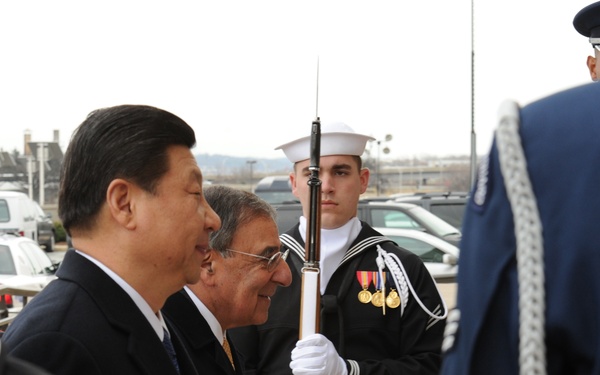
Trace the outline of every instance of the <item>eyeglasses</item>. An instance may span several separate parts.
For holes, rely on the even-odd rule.
[[[235,253],[243,254],[249,256],[261,259],[267,261],[266,268],[268,272],[272,272],[278,265],[281,260],[285,261],[289,253],[289,248],[284,252],[277,252],[270,257],[268,257],[252,254],[231,249],[225,249],[228,251]]]

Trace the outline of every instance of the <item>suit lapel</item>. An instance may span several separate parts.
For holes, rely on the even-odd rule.
[[[242,374],[240,361],[237,357],[234,345],[230,342],[236,368],[235,372],[223,348],[211,330],[209,325],[189,296],[184,289],[169,298],[162,311],[165,319],[171,323],[181,339],[188,347],[188,352],[199,372],[207,374],[225,374],[229,375]],[[201,369],[199,363],[203,364]]]
[[[114,329],[111,335],[120,334],[127,343],[128,352],[135,363],[146,373],[177,374],[160,340],[148,321],[127,293],[103,271],[93,263],[73,250],[68,250],[57,273],[57,277],[75,282],[88,293]]]
[[[199,374],[199,370],[195,366],[189,353],[185,345],[180,333],[173,324],[172,325],[166,317],[165,318],[168,327],[171,334],[171,338],[175,349],[181,374]]]

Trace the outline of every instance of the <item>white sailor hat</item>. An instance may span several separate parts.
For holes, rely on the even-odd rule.
[[[344,123],[338,122],[321,125],[320,156],[337,155],[350,155],[361,156],[365,149],[367,140],[368,142],[376,139],[366,135],[355,133],[353,129]],[[293,163],[311,158],[310,157],[310,145],[311,137],[309,135],[287,143],[274,148],[283,150],[287,158]]]

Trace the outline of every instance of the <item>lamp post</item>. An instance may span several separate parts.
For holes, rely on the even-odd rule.
[[[37,152],[38,150],[39,168],[39,204],[44,206],[45,202],[45,167],[46,153],[45,151],[46,143],[40,143],[39,142]]]
[[[28,190],[29,198],[33,200],[33,180],[34,164],[34,160],[33,155],[29,154],[28,156],[27,154],[28,164]]]
[[[392,136],[391,134],[387,134],[384,139],[385,140],[378,140],[376,141],[377,145],[377,149],[376,170],[376,196],[380,196],[381,187],[380,170],[380,155],[381,143],[383,142],[387,142],[391,141],[393,137]],[[383,153],[385,154],[389,154],[390,150],[386,145],[383,149]]]
[[[253,181],[253,165],[258,161],[254,160],[247,160],[246,163],[249,164],[250,170],[250,191],[252,191]]]

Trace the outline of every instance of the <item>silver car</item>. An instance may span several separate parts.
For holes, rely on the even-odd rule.
[[[438,283],[455,283],[458,270],[459,249],[455,246],[439,238],[424,232],[408,229],[376,227],[376,230],[393,241],[399,246],[414,253],[420,257],[431,274]]]
[[[0,283],[3,287],[27,289],[33,291],[40,291],[51,281],[56,278],[54,275],[58,267],[40,247],[34,240],[14,234],[0,234]]]

